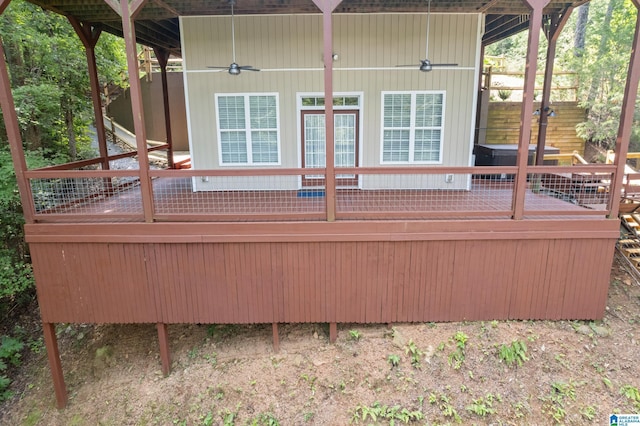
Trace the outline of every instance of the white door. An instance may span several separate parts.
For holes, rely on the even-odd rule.
[[[358,111],[334,111],[334,161],[335,167],[356,167],[358,155]],[[323,111],[302,111],[303,120],[302,151],[303,159],[302,163],[304,168],[326,168],[326,146],[325,115]],[[303,186],[324,186],[324,175],[307,175],[303,180]],[[337,186],[352,186],[357,185],[357,175],[337,175]]]

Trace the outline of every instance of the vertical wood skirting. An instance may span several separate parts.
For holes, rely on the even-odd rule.
[[[56,333],[55,332],[55,324],[51,323],[43,322],[43,331],[48,360],[52,375],[57,408],[61,409],[66,407],[68,401],[68,397],[62,369]]]
[[[167,324],[161,323],[157,323],[156,328],[157,326],[158,338],[159,345],[162,367],[162,371],[164,376],[168,376],[170,372],[171,368],[171,360],[169,342]]]
[[[382,323],[505,319],[595,319],[603,316],[615,238],[424,241],[376,241],[249,243],[128,243],[31,243],[31,249],[42,317],[45,322],[132,323],[230,323],[243,324],[266,323]]]

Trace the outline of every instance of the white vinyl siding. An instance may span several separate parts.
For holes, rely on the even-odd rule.
[[[382,163],[442,163],[442,146],[444,122],[444,92],[383,92],[382,117]]]
[[[216,94],[216,105],[220,159],[220,165],[276,165],[280,163],[280,145],[278,115],[278,99],[276,94]]]

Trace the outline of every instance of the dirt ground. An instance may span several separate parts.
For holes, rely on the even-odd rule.
[[[339,336],[335,345],[328,342],[328,326],[322,324],[280,325],[280,352],[273,352],[270,326],[241,326],[173,325],[169,327],[173,363],[170,376],[162,377],[154,325],[60,326],[60,344],[69,397],[68,408],[57,411],[45,353],[30,355],[14,388],[16,396],[0,408],[0,425],[275,425],[420,424],[608,424],[609,413],[640,413],[640,354],[640,287],[618,259],[613,267],[607,310],[602,322],[501,321],[481,322],[379,325],[339,325]]]

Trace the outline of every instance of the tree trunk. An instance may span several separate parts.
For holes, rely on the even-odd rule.
[[[607,45],[610,37],[610,25],[614,9],[618,6],[619,0],[609,0],[605,17],[600,28],[598,30],[601,35],[601,38],[596,58],[596,63],[600,62],[607,49]],[[598,90],[602,83],[602,78],[604,67],[599,67],[593,76],[588,94],[587,102],[592,103],[596,98]]]
[[[40,133],[40,129],[38,125],[32,124],[31,123],[26,126],[24,137],[25,143],[28,150],[35,150],[40,148],[42,144]]]
[[[77,146],[75,133],[74,128],[74,121],[73,112],[70,107],[65,110],[65,122],[67,130],[68,141],[69,147],[69,155],[71,161],[76,161],[77,157]]]
[[[578,13],[574,41],[574,57],[582,57],[584,52],[586,36],[586,32],[588,21],[590,3],[585,3],[578,8]]]

